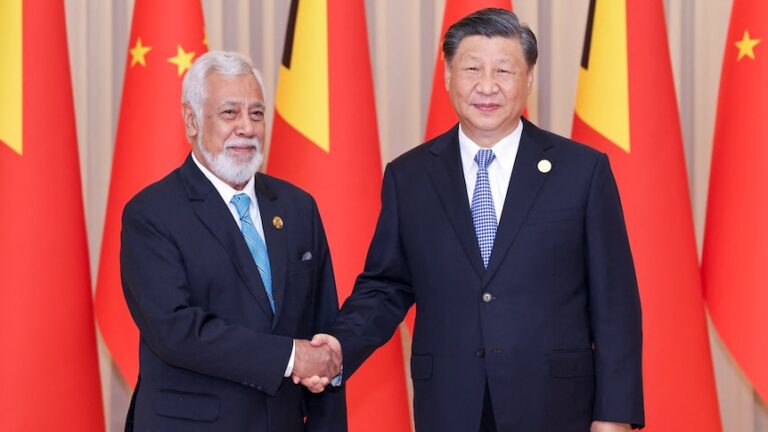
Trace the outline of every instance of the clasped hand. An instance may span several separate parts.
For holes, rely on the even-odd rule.
[[[319,393],[341,372],[342,358],[341,346],[337,339],[327,334],[316,334],[311,341],[295,339],[295,354],[292,378],[294,383],[303,385],[314,393]]]

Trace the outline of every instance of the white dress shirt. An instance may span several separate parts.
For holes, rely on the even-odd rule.
[[[231,201],[234,196],[241,193],[245,193],[250,199],[249,212],[255,228],[266,244],[262,222],[254,188],[255,176],[250,179],[242,191],[238,191],[219,178],[198,161],[193,152],[192,159],[197,166],[212,184],[227,205],[238,227],[242,229],[240,217],[236,207]],[[291,376],[295,358],[295,342],[293,342],[293,347],[284,376],[287,377]]]
[[[505,200],[521,138],[523,128],[523,124],[521,120],[513,132],[503,138],[491,147],[496,157],[488,167],[489,181],[497,219],[497,223],[500,221]],[[460,154],[469,203],[471,204],[477,178],[478,166],[474,159],[477,152],[482,148],[474,142],[465,134],[460,125],[459,130],[459,140]]]

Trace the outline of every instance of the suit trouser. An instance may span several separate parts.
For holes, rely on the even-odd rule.
[[[496,424],[488,385],[486,382],[481,421],[479,432],[497,432]]]

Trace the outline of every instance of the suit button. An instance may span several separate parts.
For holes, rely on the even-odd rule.
[[[484,358],[485,354],[485,350],[483,348],[479,348],[475,353],[475,355],[479,358]]]
[[[483,302],[488,303],[490,303],[493,299],[493,298],[492,294],[488,292],[484,292],[481,297]]]

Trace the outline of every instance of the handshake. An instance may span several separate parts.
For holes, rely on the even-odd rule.
[[[342,356],[341,345],[335,337],[325,334],[316,334],[311,341],[295,339],[295,354],[292,375],[292,379],[295,384],[302,384],[314,393],[321,393],[330,382],[341,373],[342,365]]]

